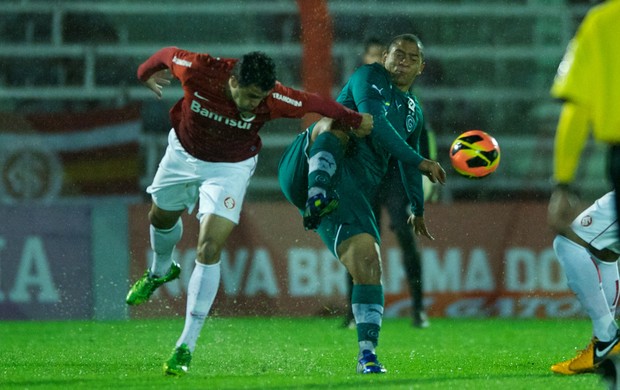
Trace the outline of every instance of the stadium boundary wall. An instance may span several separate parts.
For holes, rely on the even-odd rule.
[[[185,309],[185,289],[195,260],[198,223],[194,215],[184,215],[184,235],[175,252],[175,258],[183,267],[181,278],[160,288],[148,304],[128,309],[123,300],[131,282],[140,277],[150,262],[147,212],[149,204],[128,204],[112,200],[88,204],[11,205],[0,207],[3,223],[0,227],[0,319],[45,320],[84,319],[109,320],[156,317],[183,316]],[[423,263],[426,306],[431,316],[460,317],[571,317],[583,315],[582,309],[570,291],[551,247],[553,236],[544,223],[546,204],[539,202],[471,203],[427,206],[427,223],[436,241],[419,240]],[[346,310],[345,270],[321,243],[316,233],[304,231],[297,210],[283,202],[249,202],[244,207],[241,223],[234,232],[222,255],[222,277],[219,294],[211,313],[215,316],[273,315],[280,316],[337,315]],[[409,316],[410,304],[399,247],[387,226],[383,226],[383,277],[386,296],[386,316]]]

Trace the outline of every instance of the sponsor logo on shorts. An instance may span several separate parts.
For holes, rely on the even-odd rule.
[[[224,206],[228,209],[232,209],[234,208],[236,203],[234,199],[231,197],[226,197],[224,200]]]
[[[592,217],[588,215],[585,215],[581,220],[581,226],[586,227],[590,226],[592,223]]]

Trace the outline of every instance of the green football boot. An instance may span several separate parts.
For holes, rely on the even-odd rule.
[[[187,374],[191,360],[191,352],[186,344],[181,344],[180,346],[175,348],[171,357],[163,364],[164,375],[181,376]]]
[[[178,278],[181,271],[180,264],[173,262],[167,274],[159,278],[151,278],[149,269],[147,269],[142,277],[132,286],[127,295],[126,302],[129,305],[138,305],[146,302],[157,288],[163,284]]]

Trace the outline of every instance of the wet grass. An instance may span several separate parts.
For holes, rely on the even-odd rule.
[[[597,375],[557,376],[548,371],[551,363],[571,357],[589,341],[590,325],[587,320],[433,319],[431,327],[424,330],[414,329],[406,319],[388,319],[384,321],[378,355],[389,372],[385,375],[363,376],[355,374],[356,332],[340,327],[341,318],[212,318],[206,324],[194,356],[189,374],[181,378],[162,376],[162,364],[169,356],[183,325],[183,319],[135,320],[124,322],[0,322],[0,389],[152,389],[156,388],[187,389],[207,388],[222,389],[348,389],[352,388],[413,389],[583,389],[604,388]]]

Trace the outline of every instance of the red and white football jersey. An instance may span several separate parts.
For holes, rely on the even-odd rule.
[[[227,94],[228,83],[233,67],[237,60],[215,57],[205,53],[195,53],[173,47],[167,47],[158,51],[138,68],[138,78],[144,82],[157,71],[168,68],[174,76],[180,80],[185,94],[170,110],[170,118],[179,140],[187,152],[200,160],[214,162],[236,162],[245,160],[257,154],[262,146],[258,132],[267,121],[278,118],[301,118],[306,114],[312,112],[336,119],[353,128],[357,128],[361,122],[361,115],[328,98],[284,86],[278,82],[270,93],[254,111],[255,117],[243,119],[233,100]]]

